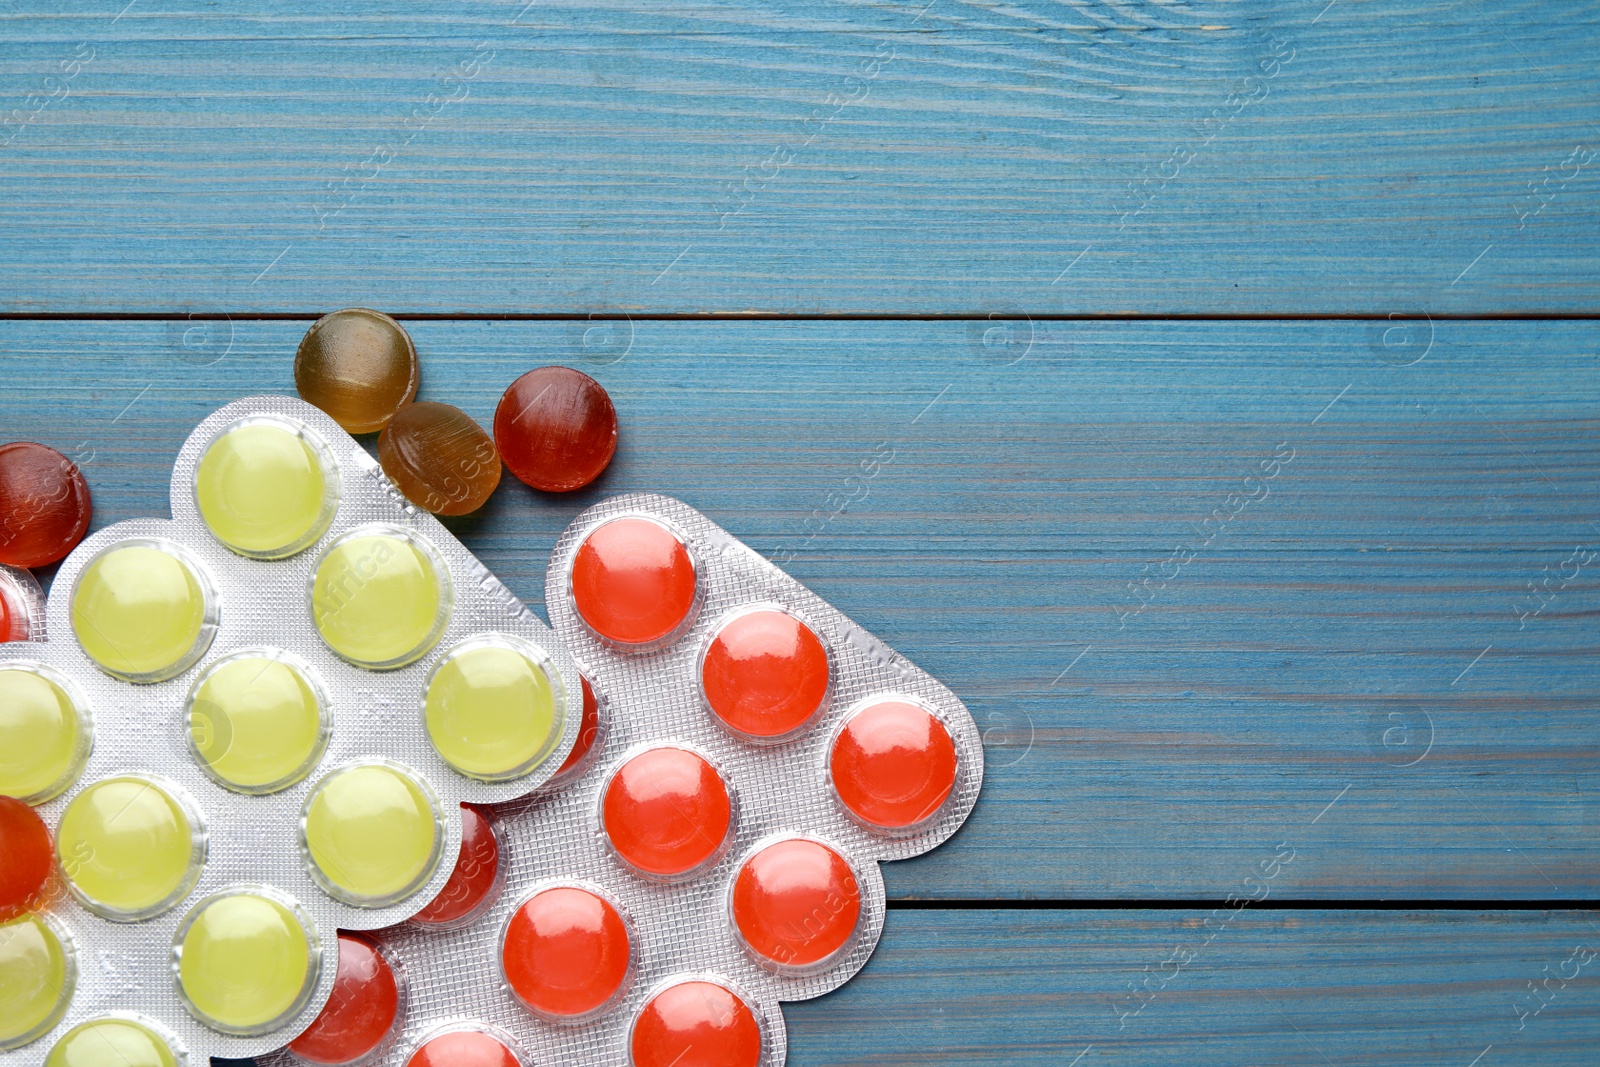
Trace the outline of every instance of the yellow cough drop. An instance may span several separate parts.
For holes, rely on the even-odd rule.
[[[311,594],[313,620],[322,638],[336,654],[357,665],[372,667],[396,667],[415,660],[435,645],[448,617],[448,592],[428,553],[404,538],[386,534],[362,534],[334,544],[319,563]]]
[[[196,469],[196,503],[204,521],[215,537],[235,552],[261,558],[281,558],[304,548],[327,530],[336,504],[321,459],[304,438],[285,425],[273,422],[250,422],[230,428],[208,446]]]

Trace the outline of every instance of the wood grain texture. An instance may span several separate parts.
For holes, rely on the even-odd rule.
[[[422,397],[456,404],[487,425],[502,387],[529,367],[563,361],[595,373],[617,401],[623,434],[616,463],[591,491],[541,497],[508,477],[483,512],[450,525],[522,598],[541,605],[543,568],[556,535],[581,508],[611,493],[652,489],[685,498],[952,687],[984,727],[989,762],[984,794],[968,826],[934,855],[884,869],[894,898],[1219,898],[1245,889],[1281,844],[1298,852],[1270,887],[1274,898],[1592,899],[1600,882],[1600,655],[1593,618],[1600,607],[1600,426],[1599,327],[1592,323],[1356,323],[640,322],[411,323],[423,363]],[[82,458],[95,495],[96,524],[166,512],[167,471],[182,440],[205,414],[240,395],[292,391],[291,356],[305,322],[8,322],[0,325],[0,438],[38,439]]]
[[[816,0],[692,4],[410,0],[381,6],[319,0],[149,4],[74,0],[10,5],[0,15],[0,143],[1,311],[288,311],[365,303],[399,311],[483,314],[594,311],[952,314],[1018,310],[1038,314],[1191,313],[1600,312],[1600,259],[1595,249],[1600,104],[1591,90],[1600,43],[1594,4],[1436,0],[1168,4]]]
[[[849,985],[819,1001],[786,1005],[791,1066],[926,1067],[1005,1063],[1050,1064],[1052,1067],[1194,1063],[1198,1067],[1255,1064],[1493,1066],[1506,1064],[1590,1064],[1600,1043],[1600,986],[1580,960],[1600,949],[1600,937],[1589,913],[1249,912],[1205,926],[1208,912],[891,912],[883,943],[867,968]],[[1527,985],[1560,974],[1536,1002]],[[1143,1009],[1129,986],[1144,986]]]

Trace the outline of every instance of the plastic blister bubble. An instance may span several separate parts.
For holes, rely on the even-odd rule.
[[[668,1067],[680,1060],[726,1067],[779,1067],[787,1054],[780,1001],[816,997],[844,983],[866,963],[884,926],[885,891],[878,863],[922,854],[949,838],[971,812],[982,780],[982,747],[976,724],[953,693],[692,508],[668,497],[630,494],[590,507],[561,535],[545,583],[549,616],[606,708],[606,723],[581,771],[528,798],[496,807],[506,888],[480,918],[448,933],[411,926],[382,933],[386,951],[415,976],[403,1031],[381,1063],[390,1067],[442,1067],[457,1040],[505,1067],[556,1064]],[[722,685],[709,698],[702,680],[709,647],[732,621],[773,613],[723,654]],[[574,562],[591,533],[618,521],[641,522],[642,539],[617,539],[600,563],[574,579]],[[559,960],[577,986],[567,999],[534,981],[540,959]],[[648,766],[616,796],[617,781],[645,755],[663,754],[652,789]],[[842,792],[831,780],[840,737],[853,745],[840,767],[853,776]],[[880,704],[904,709],[852,734],[847,728]],[[786,684],[765,687],[762,655]],[[625,843],[607,819],[634,819]],[[286,1053],[262,1059],[263,1067],[290,1067]],[[820,644],[827,663],[819,663],[801,628]],[[622,601],[602,605],[608,583]]]
[[[51,640],[0,644],[0,736],[47,769],[22,784],[56,838],[57,864],[39,920],[62,947],[58,959],[34,945],[17,966],[60,972],[66,1007],[31,1003],[43,1033],[1,1042],[0,1067],[69,1062],[63,1041],[112,1041],[137,1063],[203,1066],[210,1056],[239,1059],[282,1047],[318,1017],[338,967],[337,930],[371,930],[402,922],[431,902],[453,874],[462,836],[459,804],[504,802],[537,791],[563,764],[582,730],[581,674],[563,644],[431,516],[407,504],[360,445],[320,411],[296,399],[256,396],[218,410],[195,429],[176,457],[171,484],[172,518],[121,522],[92,535],[60,565],[43,615]],[[447,654],[473,644],[518,650],[532,665],[519,690],[500,695],[510,755],[490,773],[463,774],[440,751],[493,749],[495,738],[469,716],[441,727],[459,732],[432,742],[423,707],[429,679]]]

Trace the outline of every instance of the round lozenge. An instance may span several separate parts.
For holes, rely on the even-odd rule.
[[[474,1029],[458,1029],[439,1034],[426,1040],[412,1055],[407,1062],[407,1067],[523,1067],[522,1060],[500,1039],[482,1030]]]
[[[91,746],[90,724],[64,679],[43,667],[14,664],[0,669],[0,793],[32,803],[42,803],[66,789],[78,777]]]
[[[248,1036],[273,1030],[302,1007],[314,988],[320,955],[306,920],[286,903],[258,891],[234,890],[208,897],[188,913],[174,938],[178,990],[188,1010],[201,1022],[222,1033]]]
[[[472,805],[461,804],[462,844],[454,869],[445,886],[436,898],[411,918],[412,922],[438,929],[454,929],[469,923],[493,904],[503,885],[500,858],[501,845],[493,824],[486,812]]]
[[[121,1017],[105,1017],[87,1021],[72,1028],[56,1043],[44,1061],[44,1067],[179,1067],[180,1062],[169,1041],[152,1028],[132,1019]]]
[[[434,646],[449,620],[450,592],[443,565],[423,543],[398,529],[371,527],[351,532],[327,548],[317,566],[311,589],[311,611],[319,634],[333,652],[355,665],[378,669],[398,667],[414,661]]]
[[[630,1041],[631,1067],[760,1067],[763,1047],[761,1026],[753,1009],[741,996],[720,983],[702,980],[684,980],[666,987],[648,1001],[634,1021]]]
[[[410,502],[432,513],[451,516],[467,514],[483,506],[500,481],[502,465],[493,440],[468,414],[453,406],[436,402],[420,401],[403,406],[380,435],[377,454],[383,471]]]
[[[836,794],[851,815],[871,829],[894,831],[913,829],[937,814],[955,787],[957,772],[957,751],[948,728],[925,708],[903,700],[878,700],[848,715],[832,744],[829,760],[830,781]]]
[[[730,902],[736,933],[758,963],[781,972],[794,972],[827,965],[851,942],[861,915],[861,895],[858,881],[847,860],[836,849],[810,838],[787,838],[761,847],[742,863],[734,881]]]
[[[831,688],[828,649],[810,626],[784,611],[766,608],[743,612],[722,623],[707,648],[700,667],[702,694],[710,710],[730,731],[750,739],[770,741],[787,738],[802,729],[820,710]]]
[[[394,1033],[399,1016],[400,989],[395,973],[376,943],[363,936],[341,931],[338,935],[338,971],[327,1003],[309,1028],[287,1046],[300,1060],[323,1067],[339,1067],[361,1061],[377,1050]]]
[[[22,801],[6,795],[0,795],[0,922],[8,921],[40,906],[43,901],[45,888],[54,864],[54,852],[48,829],[36,811]]]
[[[373,762],[350,765],[330,774],[315,786],[307,800],[302,819],[302,843],[314,878],[334,898],[361,907],[384,907],[410,896],[428,881],[439,864],[444,833],[437,800],[419,777],[409,769],[393,763]]]
[[[0,563],[23,568],[41,567],[62,559],[81,541],[87,531],[91,515],[91,499],[87,483],[78,466],[57,450],[32,442],[14,442],[0,446]]]
[[[305,666],[277,651],[238,652],[209,666],[193,688],[189,697],[187,719],[191,746],[203,769],[224,787],[240,792],[259,794],[280,790],[302,779],[321,756],[328,738],[323,698]]]
[[[150,917],[174,905],[195,885],[204,861],[204,832],[171,788],[150,778],[129,775],[102,780],[83,789],[68,804],[57,827],[56,854],[71,891],[93,911],[113,920],[130,921]]]
[[[469,640],[446,653],[432,670],[423,701],[424,721],[431,743],[445,761],[466,776],[489,781],[502,781],[529,773],[545,758],[560,739],[563,724],[557,680],[553,685],[550,666],[543,653],[523,642],[497,637]]]
[[[157,682],[174,676],[191,666],[205,651],[214,635],[216,620],[209,586],[183,550],[166,541],[135,541],[113,547],[96,556],[79,575],[72,592],[71,617],[74,634],[86,654],[104,671],[129,682]]]
[[[609,464],[617,447],[617,413],[608,393],[592,378],[571,368],[551,366],[528,371],[510,385],[498,405],[494,419],[494,438],[501,457],[515,476],[533,488],[555,492],[577,490],[597,479]]]
[[[585,624],[598,636],[621,645],[646,649],[672,638],[688,624],[698,603],[696,567],[684,541],[662,523],[641,517],[627,516],[606,521],[590,532],[579,546],[572,565],[571,586],[574,606]]]
[[[602,824],[608,841],[621,859],[641,874],[661,878],[677,878],[694,872],[722,853],[733,824],[731,798],[722,776],[710,762],[696,752],[676,746],[659,746],[634,754],[614,772],[602,791]]]
[[[0,924],[0,1050],[15,1048],[34,1040],[55,1025],[66,1011],[75,986],[76,973],[71,948],[43,917],[31,913]]]
[[[302,429],[277,419],[246,419],[225,430],[206,447],[195,471],[195,492],[198,511],[213,535],[231,550],[253,558],[274,559],[290,556],[314,542],[328,528],[337,507],[338,492],[334,470]]]
[[[624,989],[632,971],[632,944],[627,922],[615,904],[595,891],[575,886],[557,886],[535,893],[513,912],[504,931],[501,956],[504,975],[513,992],[532,1012],[553,1019],[577,1019],[599,1011],[614,1001]]]
[[[298,347],[294,365],[295,384],[300,397],[324,411],[352,435],[381,431],[399,410],[414,398],[421,375],[416,351],[407,333],[395,320],[379,312],[357,307],[329,313],[312,325]]]

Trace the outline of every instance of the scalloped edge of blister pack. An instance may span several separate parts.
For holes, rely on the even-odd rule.
[[[44,606],[45,629],[57,638],[0,644],[0,668],[18,660],[43,663],[68,678],[87,702],[95,748],[70,786],[36,807],[53,832],[72,797],[95,782],[129,772],[173,778],[205,812],[206,863],[197,881],[178,902],[155,917],[131,924],[104,920],[64,891],[61,871],[54,872],[44,912],[68,932],[78,963],[73,1001],[53,1028],[22,1047],[0,1053],[0,1067],[37,1064],[68,1028],[115,1010],[132,1010],[161,1024],[177,1038],[176,1053],[193,1067],[203,1067],[211,1056],[243,1059],[283,1046],[310,1025],[325,1004],[337,966],[337,929],[372,930],[405,920],[441,890],[454,868],[461,834],[458,803],[498,803],[539,790],[572,749],[580,727],[578,667],[560,640],[433,516],[406,502],[364,448],[323,412],[293,397],[254,396],[226,405],[202,420],[189,434],[174,460],[170,489],[171,519],[129,519],[93,533],[62,562]],[[321,964],[313,993],[293,1016],[267,1034],[235,1038],[205,1026],[183,1008],[173,974],[172,937],[192,907],[218,890],[243,883],[265,884],[298,902],[315,927]],[[225,790],[205,773],[189,750],[182,712],[192,683],[211,663],[245,647],[265,644],[287,650],[310,662],[331,699],[332,741],[303,779],[266,797]],[[422,775],[438,797],[443,831],[436,870],[407,898],[382,909],[343,904],[316,887],[300,856],[299,809],[311,789],[335,769],[371,757],[394,759]],[[430,667],[459,641],[492,631],[508,633],[538,645],[549,657],[566,695],[561,739],[539,765],[519,780],[491,784],[455,772],[433,749],[421,724],[421,700]],[[140,536],[162,538],[182,546],[217,587],[218,629],[204,651],[189,667],[163,682],[136,685],[110,677],[91,661],[73,636],[69,601],[80,572],[100,551]],[[349,665],[323,643],[312,622],[305,592],[322,550],[346,532],[374,521],[402,528],[424,538],[444,562],[452,588],[450,620],[432,646],[408,666],[379,672]],[[330,525],[313,542],[286,558],[265,561],[233,553],[212,535],[199,516],[193,486],[197,459],[222,430],[242,419],[262,415],[286,419],[320,437],[337,466],[341,495]],[[272,611],[294,611],[295,640],[282,640],[285,616]]]

